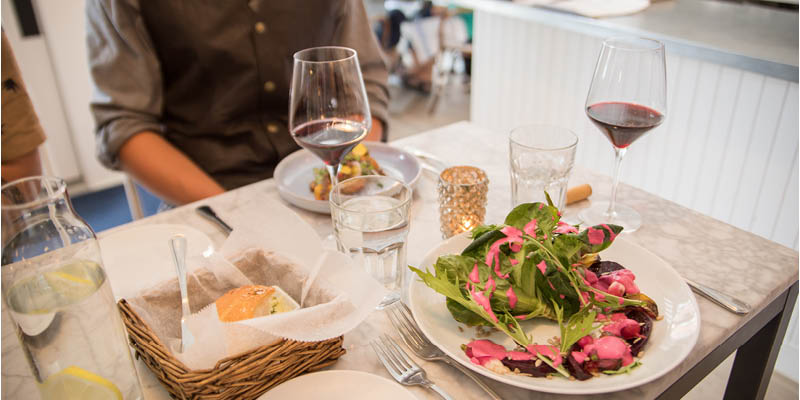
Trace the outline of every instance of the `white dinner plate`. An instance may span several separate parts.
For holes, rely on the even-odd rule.
[[[330,213],[328,201],[316,200],[308,185],[314,179],[313,168],[324,168],[323,163],[315,156],[305,149],[301,149],[284,158],[276,167],[274,171],[274,178],[278,186],[278,190],[281,197],[288,202],[298,207],[311,211],[321,213]],[[418,160],[412,154],[384,143],[374,142],[365,143],[371,156],[375,159],[386,174],[401,180],[411,187],[415,185],[421,174],[422,170]]]
[[[176,277],[176,271],[168,241],[174,234],[183,234],[187,240],[187,258],[197,255],[208,255],[214,251],[213,242],[202,232],[189,226],[169,224],[151,224],[121,230],[99,238],[100,246],[103,262],[116,299],[133,297],[142,289],[151,287],[160,282]]]
[[[420,279],[413,279],[409,290],[410,308],[421,329],[432,342],[460,363],[480,374],[504,383],[537,391],[562,394],[596,394],[628,389],[651,381],[663,375],[681,363],[693,348],[699,335],[700,321],[699,310],[693,293],[675,270],[662,259],[645,249],[620,237],[606,250],[600,254],[604,260],[615,261],[634,272],[638,288],[656,302],[663,320],[654,322],[651,337],[643,351],[642,365],[625,374],[597,376],[585,381],[573,381],[561,378],[549,379],[512,375],[497,374],[470,362],[460,347],[476,337],[474,328],[466,327],[453,319],[446,307],[445,297],[430,289]],[[472,241],[465,233],[442,242],[428,253],[424,259],[420,269],[433,271],[433,266],[440,255],[458,254]],[[559,334],[556,322],[531,320],[521,324],[536,342],[545,343],[548,338]],[[512,340],[501,332],[495,332],[488,338],[509,348],[514,347]]]
[[[315,400],[319,399],[338,400],[368,399],[373,400],[417,400],[414,396],[399,384],[383,377],[359,371],[347,370],[331,370],[302,375],[279,385],[260,396],[257,400]]]

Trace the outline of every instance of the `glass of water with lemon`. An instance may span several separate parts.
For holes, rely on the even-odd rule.
[[[44,399],[142,399],[141,389],[111,288],[102,265],[99,246],[93,231],[74,211],[63,180],[51,177],[33,177],[15,181],[2,186],[2,290],[6,312],[10,314],[24,353]]]

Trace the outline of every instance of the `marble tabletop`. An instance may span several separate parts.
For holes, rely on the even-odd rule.
[[[798,252],[632,187],[620,184],[619,198],[639,211],[643,217],[642,227],[626,238],[660,256],[685,277],[740,298],[753,306],[754,311],[746,316],[737,316],[701,297],[697,298],[701,316],[700,336],[695,348],[683,363],[659,379],[640,387],[607,395],[616,399],[654,398],[704,358],[798,279]],[[490,180],[486,223],[501,222],[510,208],[510,181],[508,169],[507,143],[503,135],[486,130],[468,122],[460,122],[393,142],[398,147],[421,149],[453,165],[466,163],[485,169]],[[201,203],[210,205],[223,220],[237,213],[258,212],[254,207],[258,199],[280,199],[274,181],[267,180],[209,199],[134,222],[100,234],[100,239],[112,232],[146,224],[167,223],[189,225],[207,234],[217,246],[226,238],[218,227],[196,214],[194,208]],[[431,175],[424,175],[415,189],[408,253],[408,264],[418,265],[428,251],[441,241],[435,181]],[[345,335],[344,346],[347,352],[331,369],[360,370],[389,378],[388,374],[376,358],[368,342],[382,333],[396,335],[384,313],[376,311],[354,330]],[[2,325],[2,398],[39,398],[11,325],[4,310]],[[477,386],[458,371],[442,363],[418,361],[431,378],[456,399],[484,399],[485,395]],[[576,166],[570,185],[590,183],[595,191],[591,199],[567,208],[568,215],[596,200],[607,198],[610,191],[610,179],[603,170],[600,174]],[[564,395],[538,394],[481,377],[505,399],[560,398]],[[141,362],[136,361],[146,399],[168,399],[167,393]],[[290,207],[324,237],[332,232],[329,216]],[[409,390],[419,399],[437,398],[432,393],[416,386]]]

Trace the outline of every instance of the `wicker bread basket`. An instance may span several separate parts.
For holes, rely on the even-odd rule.
[[[132,309],[123,298],[118,304],[124,324],[128,333],[131,346],[136,350],[136,359],[141,358],[148,367],[163,384],[172,397],[179,399],[255,399],[272,387],[304,373],[317,370],[335,363],[345,352],[342,346],[343,336],[318,342],[302,342],[283,339],[238,355],[228,357],[217,362],[213,369],[201,370],[189,370],[178,360],[171,353],[147,325]]]

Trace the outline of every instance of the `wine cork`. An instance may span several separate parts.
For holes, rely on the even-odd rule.
[[[566,204],[571,204],[585,199],[589,197],[592,193],[592,187],[588,184],[584,184],[569,188],[566,195]]]

